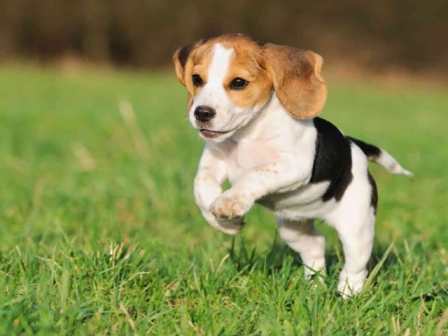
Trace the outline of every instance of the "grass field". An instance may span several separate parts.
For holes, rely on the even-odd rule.
[[[393,176],[376,166],[371,169],[379,187],[380,198],[374,251],[370,265],[372,273],[365,291],[347,302],[336,293],[337,277],[342,264],[341,249],[335,232],[323,224],[318,227],[326,234],[328,275],[324,285],[313,286],[304,280],[302,262],[277,238],[274,216],[257,206],[249,214],[246,227],[241,236],[234,239],[213,231],[200,216],[193,199],[192,184],[203,143],[186,120],[186,93],[173,75],[82,71],[78,73],[3,66],[0,72],[0,334],[49,335],[137,334],[170,335],[448,335],[448,132],[448,96],[445,91],[410,87],[388,87],[329,81],[330,97],[322,116],[336,123],[345,133],[379,145],[394,155],[416,177]]]

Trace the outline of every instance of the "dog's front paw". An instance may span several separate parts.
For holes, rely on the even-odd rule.
[[[250,208],[254,203],[245,196],[236,195],[232,195],[224,193],[224,194],[216,199],[212,204],[210,208],[211,213],[216,217],[222,219],[234,219],[242,217]]]
[[[218,218],[208,211],[202,211],[202,214],[206,220],[214,229],[226,234],[231,235],[236,235],[240,233],[244,226],[244,217],[240,217],[233,219],[228,219]]]

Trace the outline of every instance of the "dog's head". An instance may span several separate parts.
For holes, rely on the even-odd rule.
[[[190,121],[194,128],[198,129],[202,138],[219,142],[230,137],[239,129],[248,124],[269,101],[274,91],[283,107],[295,118],[304,119],[312,118],[320,112],[325,104],[327,93],[326,83],[321,76],[322,57],[314,53],[284,46],[258,43],[249,37],[238,34],[230,34],[217,37],[206,41],[202,40],[178,49],[173,56],[176,73],[179,80],[187,88],[189,95],[188,104]]]

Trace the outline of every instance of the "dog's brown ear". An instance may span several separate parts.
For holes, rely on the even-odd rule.
[[[190,59],[194,50],[198,47],[204,43],[204,40],[200,40],[196,42],[188,45],[187,45],[176,50],[173,56],[173,60],[175,67],[175,71],[178,79],[182,85],[187,86],[186,79],[186,70]]]
[[[265,67],[271,75],[275,91],[279,100],[286,110],[294,117],[300,119],[307,119],[312,118],[319,114],[323,108],[325,104],[327,96],[327,87],[326,83],[321,76],[321,69],[323,61],[321,56],[313,52],[300,50],[295,48],[271,44],[267,44],[262,48],[261,55],[266,62]]]

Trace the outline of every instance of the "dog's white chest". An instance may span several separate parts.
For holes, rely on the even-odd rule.
[[[262,142],[252,141],[250,142],[242,142],[234,145],[230,152],[226,162],[228,177],[231,184],[234,184],[247,171],[253,169],[263,169],[264,165],[274,162],[278,157],[278,151],[274,148],[270,148],[268,144]]]

